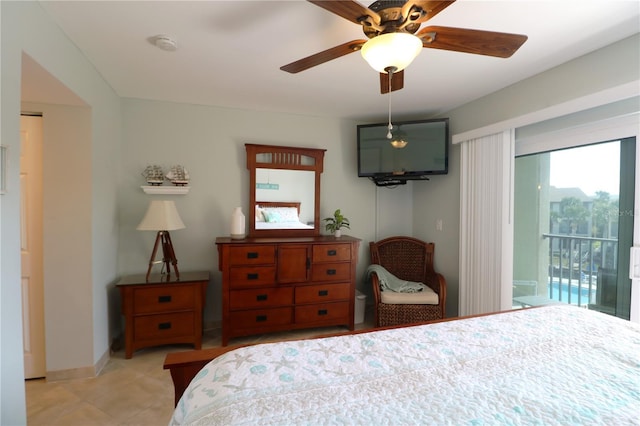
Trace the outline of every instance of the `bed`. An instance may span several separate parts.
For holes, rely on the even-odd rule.
[[[261,344],[233,349],[208,362],[195,376],[178,401],[170,424],[216,425],[247,424],[470,424],[640,424],[640,325],[600,313],[568,305],[552,305],[423,325],[396,328],[324,338]]]
[[[314,229],[314,226],[304,223],[300,221],[300,202],[257,201],[255,209],[255,226],[257,230],[284,229]]]

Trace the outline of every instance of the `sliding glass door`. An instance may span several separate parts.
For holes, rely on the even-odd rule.
[[[636,144],[634,137],[577,147],[518,156],[515,161],[514,198],[514,224],[513,307],[541,305],[551,303],[569,303],[629,319],[631,294],[631,281],[629,277],[629,252],[633,241]]]

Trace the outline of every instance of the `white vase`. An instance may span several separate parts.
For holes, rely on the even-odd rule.
[[[245,225],[245,217],[242,212],[241,207],[236,207],[233,211],[231,221],[231,230],[230,235],[232,239],[244,239],[246,234]]]
[[[334,231],[334,236],[337,238],[341,237],[341,231],[342,230],[338,229]]]

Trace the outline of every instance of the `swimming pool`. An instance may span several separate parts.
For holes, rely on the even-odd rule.
[[[555,280],[548,284],[547,290],[547,294],[550,299],[567,303],[582,305],[586,305],[595,302],[596,292],[596,287],[593,285],[590,292],[587,284],[582,284],[582,287],[577,283],[570,284],[565,282],[561,284]]]

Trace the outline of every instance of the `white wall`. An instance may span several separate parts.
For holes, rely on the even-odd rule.
[[[368,242],[374,240],[376,223],[375,186],[372,182],[357,177],[356,144],[356,123],[352,121],[152,101],[125,99],[123,103],[123,122],[124,146],[120,188],[118,197],[120,230],[119,269],[120,274],[145,272],[155,236],[151,233],[134,230],[145,212],[149,200],[164,197],[144,194],[140,186],[145,183],[141,173],[148,164],[159,164],[167,167],[180,163],[189,170],[191,181],[189,194],[164,196],[175,201],[186,227],[171,234],[180,270],[209,270],[213,280],[209,288],[205,320],[206,325],[221,321],[220,274],[217,268],[217,251],[214,243],[216,236],[228,236],[232,209],[241,205],[246,216],[249,212],[249,174],[246,168],[245,143],[251,143],[309,147],[326,149],[321,185],[321,218],[331,216],[337,207],[351,220],[351,230],[345,233],[362,239],[358,277],[362,276],[369,257]],[[410,214],[410,209],[399,208],[398,215]]]
[[[107,287],[116,279],[117,227],[116,215],[117,161],[120,155],[120,122],[119,99],[90,64],[57,26],[53,24],[38,2],[0,2],[1,18],[1,80],[2,92],[0,116],[2,144],[9,146],[8,194],[2,196],[0,210],[2,239],[0,243],[0,319],[1,342],[0,375],[1,379],[0,424],[26,424],[26,418],[22,353],[22,328],[20,284],[19,193],[19,169],[16,162],[20,154],[19,133],[19,118],[21,110],[21,61],[23,52],[27,54],[86,102],[90,109],[90,140],[83,140],[82,157],[90,151],[88,169],[79,169],[84,181],[77,184],[78,193],[73,205],[65,206],[72,211],[77,207],[81,220],[76,224],[71,216],[62,220],[63,247],[70,243],[64,231],[68,225],[70,233],[81,232],[84,237],[74,242],[71,252],[76,253],[81,250],[90,260],[89,264],[68,266],[79,271],[76,276],[72,270],[60,276],[62,292],[58,298],[65,298],[66,310],[53,320],[59,320],[62,325],[80,321],[85,323],[74,330],[75,336],[65,329],[55,333],[56,325],[48,325],[55,331],[52,337],[47,330],[47,338],[69,343],[60,353],[47,354],[47,362],[56,366],[66,367],[65,358],[72,358],[75,362],[72,368],[91,369],[108,354],[109,340]],[[76,301],[72,298],[78,294],[84,298]],[[61,176],[68,176],[66,170]]]
[[[375,204],[376,232],[373,241],[375,241],[394,236],[404,235],[410,237],[413,233],[413,189],[414,185],[429,185],[429,181],[408,181],[405,185],[401,185],[394,187],[380,187],[376,189],[375,198],[376,196]],[[420,212],[416,212],[419,221],[421,216]]]

